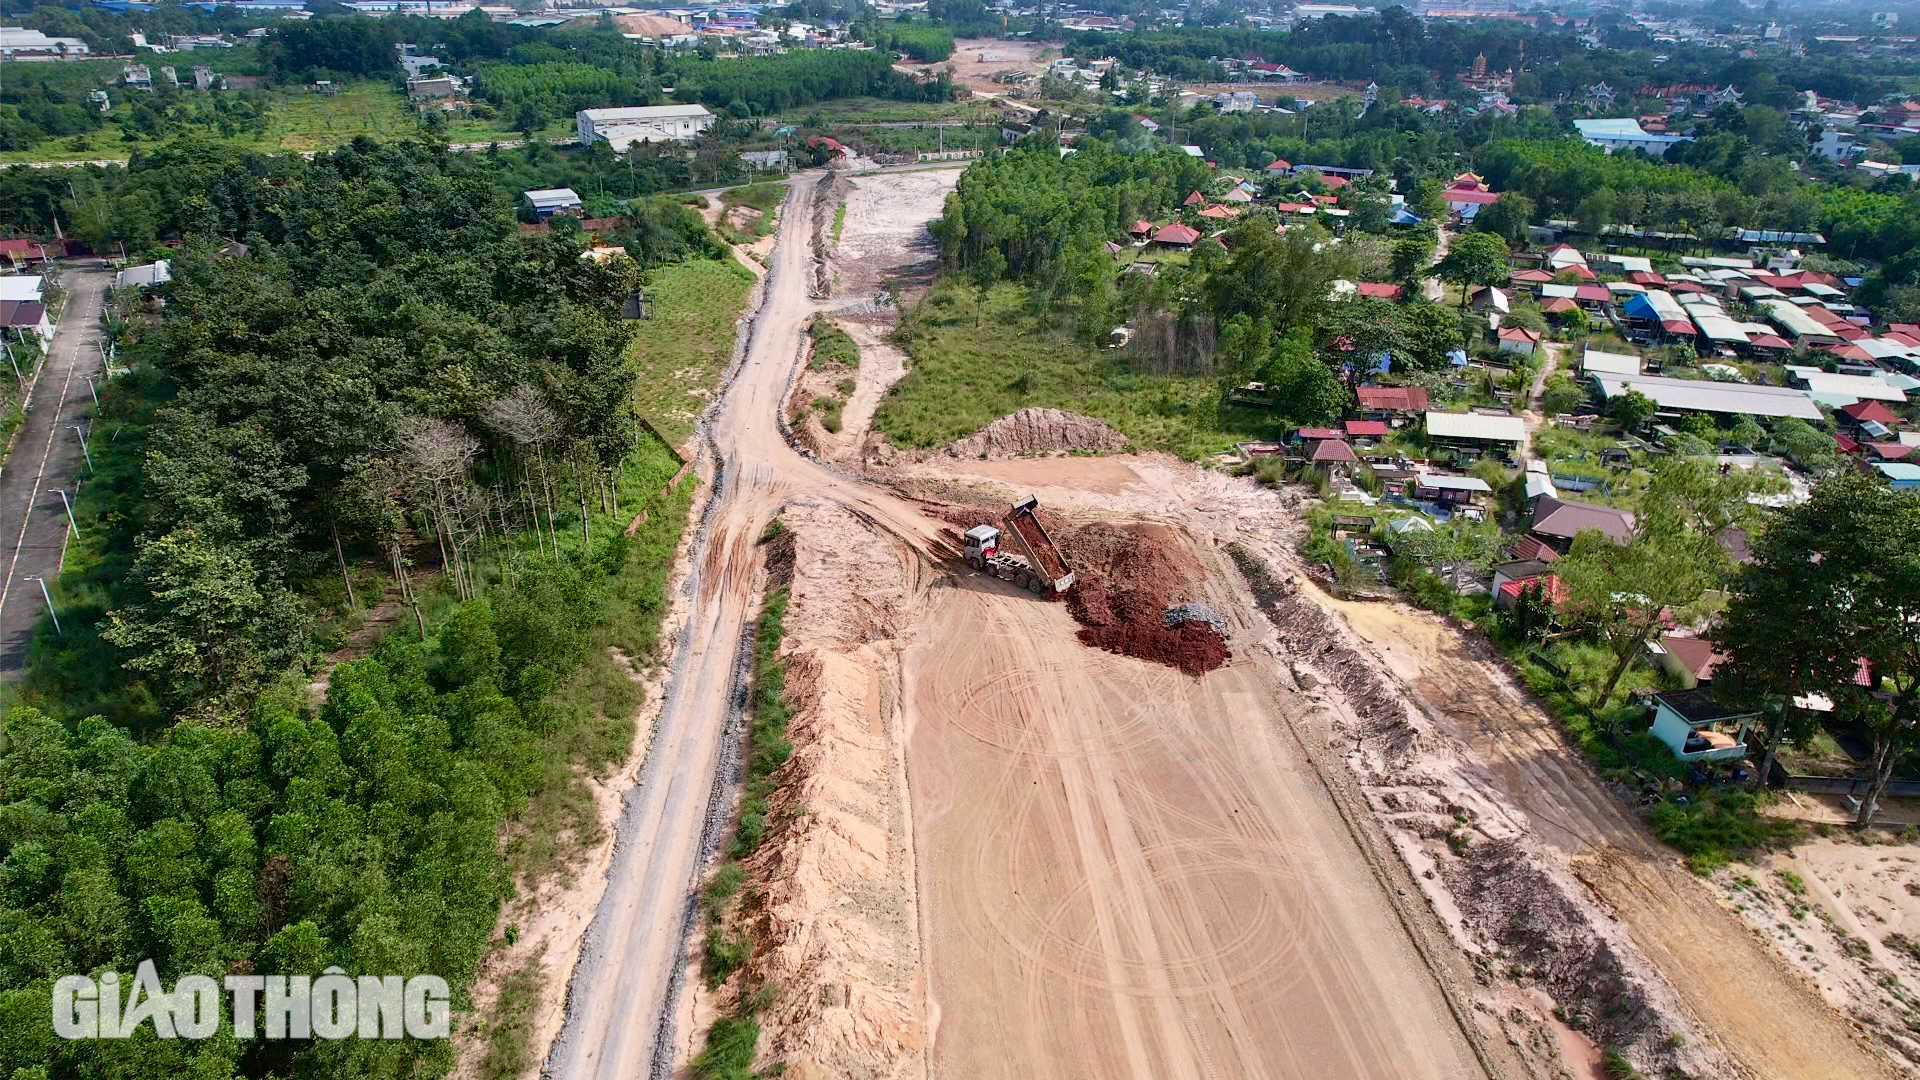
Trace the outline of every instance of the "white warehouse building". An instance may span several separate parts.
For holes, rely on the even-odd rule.
[[[624,152],[637,143],[657,141],[691,141],[710,127],[715,117],[699,104],[587,109],[576,114],[579,145],[589,146],[596,140],[605,140],[617,151]]]

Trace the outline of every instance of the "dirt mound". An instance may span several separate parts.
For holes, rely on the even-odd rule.
[[[1162,617],[1167,608],[1193,599],[1199,568],[1176,554],[1177,549],[1160,526],[1095,524],[1079,528],[1062,542],[1076,571],[1077,584],[1068,596],[1069,609],[1080,626],[1077,638],[1091,647],[1170,666],[1196,677],[1225,663],[1230,654],[1223,637],[1205,622],[1188,622],[1170,629]]]
[[[1501,946],[1511,977],[1533,979],[1569,1012],[1568,1023],[1589,1035],[1600,1046],[1626,1048],[1665,1034],[1665,1026],[1652,1007],[1642,986],[1628,974],[1616,952],[1585,916],[1534,863],[1517,840],[1499,840],[1475,845],[1464,859],[1442,865],[1442,873],[1471,926]],[[1645,1047],[1647,1053],[1659,1053],[1659,1046]]]
[[[946,451],[955,457],[992,460],[1026,455],[1074,451],[1120,451],[1128,445],[1127,437],[1099,420],[1060,409],[1044,408],[1025,408],[993,421],[973,434],[951,444]]]

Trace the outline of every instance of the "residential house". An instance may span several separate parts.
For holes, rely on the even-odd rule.
[[[115,275],[115,288],[132,288],[144,290],[168,283],[171,279],[170,260],[160,260],[153,263],[123,269]]]
[[[0,331],[10,331],[13,340],[23,340],[29,332],[39,337],[43,347],[51,342],[54,328],[49,318],[46,306],[42,301],[0,300]],[[9,336],[1,333],[0,337]]]
[[[1370,442],[1377,439],[1387,437],[1391,432],[1391,427],[1385,420],[1343,420],[1342,428],[1349,439]]]
[[[1527,437],[1525,421],[1519,416],[1478,413],[1450,413],[1429,410],[1423,415],[1429,444],[1451,447],[1471,452],[1494,452],[1503,456],[1525,444]]]
[[[1506,291],[1494,286],[1484,286],[1475,291],[1470,297],[1469,306],[1477,312],[1498,314],[1503,316],[1511,313],[1511,301]]]
[[[1655,663],[1670,674],[1685,689],[1693,689],[1711,680],[1714,668],[1727,658],[1712,643],[1706,639],[1667,632],[1647,644],[1648,651]]]
[[[1337,473],[1345,472],[1359,463],[1359,458],[1351,446],[1342,439],[1332,438],[1313,442],[1307,456],[1307,460],[1314,465],[1323,467]]]
[[[1371,282],[1361,282],[1356,285],[1357,294],[1362,297],[1368,297],[1391,300],[1400,300],[1404,294],[1404,287],[1400,285]]]
[[[1498,351],[1524,356],[1532,356],[1542,339],[1542,334],[1520,326],[1504,326],[1497,331]]]
[[[1718,415],[1745,414],[1763,418],[1790,416],[1819,423],[1823,418],[1819,407],[1804,389],[1704,380],[1687,380],[1645,375],[1620,375],[1596,372],[1591,374],[1602,398],[1609,401],[1629,391],[1640,393],[1654,400],[1663,413],[1679,414],[1702,412]]]
[[[584,202],[571,188],[539,189],[527,191],[524,195],[538,217],[545,219],[557,215],[578,215],[584,210]]]
[[[1534,498],[1528,531],[1532,536],[1564,555],[1578,534],[1589,529],[1597,530],[1610,539],[1622,544],[1631,541],[1635,517],[1629,512],[1605,506],[1567,501],[1548,494]]]
[[[1913,490],[1920,489],[1920,465],[1903,462],[1880,462],[1872,467],[1896,490]]]
[[[1493,574],[1490,591],[1496,594],[1509,582],[1518,581],[1529,581],[1537,579],[1549,571],[1549,563],[1539,560],[1518,559],[1495,564],[1492,569]]]
[[[1863,399],[1842,407],[1836,411],[1843,424],[1855,430],[1862,430],[1871,425],[1878,425],[1880,430],[1865,432],[1870,436],[1882,435],[1898,423],[1898,417],[1881,400]]]
[[[1181,223],[1173,223],[1157,228],[1153,234],[1153,243],[1185,250],[1189,248],[1201,237],[1198,231]]]
[[[1709,690],[1696,688],[1677,692],[1661,693],[1654,696],[1649,733],[1668,746],[1678,760],[1686,762],[1719,762],[1740,760],[1746,756],[1746,738],[1752,722],[1760,714],[1755,709],[1729,707],[1715,700]]]
[[[1497,586],[1493,592],[1495,609],[1509,611],[1516,606],[1522,594],[1532,588],[1539,588],[1544,592],[1552,607],[1558,609],[1569,600],[1569,592],[1556,574],[1545,572],[1528,577],[1511,577]]]
[[[1396,419],[1426,412],[1429,407],[1429,396],[1426,388],[1415,386],[1389,386],[1363,385],[1355,389],[1359,410],[1368,418]]]
[[[1411,482],[1411,493],[1416,500],[1435,503],[1451,508],[1476,509],[1482,505],[1482,496],[1491,496],[1492,488],[1485,480],[1472,476],[1416,472]]]
[[[750,169],[761,172],[774,172],[786,170],[788,161],[788,153],[785,149],[742,152],[739,156],[741,161]]]

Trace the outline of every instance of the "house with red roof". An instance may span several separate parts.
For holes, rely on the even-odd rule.
[[[1349,438],[1358,439],[1366,439],[1383,438],[1390,434],[1390,426],[1387,422],[1379,420],[1345,420],[1341,425]]]
[[[1293,165],[1284,159],[1276,158],[1266,166],[1264,171],[1270,174],[1285,174],[1291,171]]]
[[[1158,227],[1152,238],[1154,243],[1182,249],[1190,248],[1200,237],[1200,233],[1195,229],[1180,223],[1174,223]]]
[[[1198,190],[1194,190],[1183,200],[1182,205],[1186,207],[1205,206],[1207,201],[1205,197]]]
[[[1371,418],[1402,416],[1424,413],[1430,406],[1429,393],[1424,387],[1363,385],[1355,389],[1359,409]]]
[[[1308,455],[1308,460],[1312,463],[1318,465],[1343,467],[1358,464],[1359,458],[1353,449],[1347,442],[1337,439],[1324,439],[1314,443]]]
[[[1692,689],[1711,680],[1715,668],[1728,658],[1706,639],[1667,632],[1648,642],[1647,649],[1656,665],[1668,671],[1684,689]]]
[[[1150,238],[1154,228],[1153,224],[1146,220],[1142,219],[1135,221],[1128,231],[1130,235],[1140,239]]]
[[[1898,422],[1898,417],[1882,402],[1875,400],[1860,400],[1842,407],[1838,411],[1850,421],[1852,426],[1860,426],[1872,421],[1890,428]]]
[[[1199,212],[1199,216],[1206,219],[1223,221],[1230,220],[1236,217],[1242,212],[1239,208],[1218,204],[1214,204],[1207,207]]]
[[[1322,182],[1330,189],[1338,189],[1349,185],[1350,181],[1345,177],[1337,175],[1321,175]]]
[[[1532,356],[1542,339],[1543,335],[1521,326],[1504,326],[1498,330],[1498,347],[1500,351],[1525,356]]]
[[[1359,296],[1393,300],[1400,300],[1404,294],[1404,287],[1397,284],[1370,282],[1359,282],[1356,287]]]
[[[1541,589],[1555,610],[1562,608],[1570,598],[1569,591],[1554,573],[1536,573],[1528,576],[1512,577],[1500,583],[1494,592],[1494,606],[1501,610],[1512,610],[1517,604],[1522,593],[1533,588]]]

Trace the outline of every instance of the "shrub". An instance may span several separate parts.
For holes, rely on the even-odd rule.
[[[692,1063],[692,1073],[699,1080],[753,1080],[752,1066],[760,1033],[760,1024],[749,1015],[718,1020],[710,1030],[705,1047]]]

